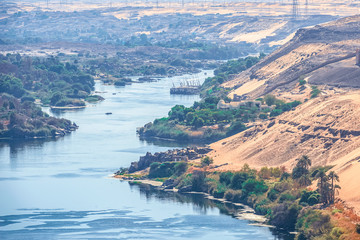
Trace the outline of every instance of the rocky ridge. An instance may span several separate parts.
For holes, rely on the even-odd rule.
[[[330,86],[360,88],[360,68],[355,65],[355,51],[360,48],[360,14],[325,24],[298,30],[293,39],[276,51],[268,56],[261,62],[250,69],[240,74],[233,80],[224,84],[223,87],[230,87],[236,89],[231,93],[241,95],[246,94],[250,98],[255,98],[270,93],[275,90],[287,91],[293,88],[301,77],[309,77],[309,84],[320,85],[326,84]],[[323,74],[330,69],[340,74]]]

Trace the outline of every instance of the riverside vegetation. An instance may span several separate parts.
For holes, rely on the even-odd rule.
[[[145,34],[141,34],[139,38],[135,37],[124,47],[118,47],[116,54],[105,53],[92,55],[90,51],[84,51],[78,54],[78,59],[84,67],[84,70],[91,75],[102,74],[114,77],[116,82],[127,76],[167,76],[180,75],[188,73],[198,73],[202,69],[212,69],[219,65],[218,61],[221,60],[237,57],[243,54],[237,49],[229,47],[224,47],[195,42],[186,42],[173,40],[162,44],[161,43],[155,44],[150,43]]]
[[[63,136],[67,133],[76,129],[76,125],[65,119],[59,119],[52,117],[42,111],[35,103],[36,99],[43,104],[59,107],[80,107],[85,106],[84,100],[93,101],[101,100],[101,96],[94,96],[90,94],[94,87],[94,78],[84,73],[74,65],[67,62],[64,64],[54,57],[44,58],[39,58],[24,56],[17,54],[8,54],[6,55],[0,55],[0,138],[30,138]]]
[[[40,107],[39,107],[29,100],[21,101],[12,95],[6,94],[0,94],[0,138],[41,138],[63,136],[68,133],[77,129],[77,125],[68,120],[51,117],[46,113],[43,112]]]
[[[81,71],[76,65],[69,62],[63,63],[58,58],[53,56],[45,58],[25,56],[18,54],[9,54],[5,55],[0,55],[0,92],[10,94],[28,101],[33,101],[39,98],[43,104],[47,105],[63,107],[64,106],[85,106],[84,100],[91,99],[100,99],[100,96],[90,96],[91,92],[94,88],[94,80],[92,76]]]
[[[215,70],[215,76],[211,78],[207,78],[202,86],[202,94],[203,98],[200,102],[196,102],[190,107],[186,107],[182,105],[177,105],[170,109],[167,117],[157,119],[151,122],[138,129],[139,136],[146,139],[157,138],[173,139],[178,141],[211,142],[236,134],[247,129],[246,124],[262,119],[267,119],[279,115],[283,112],[288,111],[299,105],[302,102],[296,101],[286,103],[270,95],[257,99],[260,102],[269,106],[265,108],[256,107],[250,104],[245,105],[235,109],[218,109],[217,104],[222,98],[227,102],[232,101],[226,96],[231,89],[225,89],[219,85],[231,79],[238,73],[256,64],[264,55],[262,54],[258,57],[248,57],[243,59],[231,60],[221,66]]]
[[[256,213],[266,216],[269,224],[288,231],[297,231],[296,240],[311,239],[355,239],[359,233],[359,226],[353,223],[360,220],[354,213],[335,198],[337,192],[339,179],[335,172],[330,171],[331,167],[311,167],[311,161],[307,156],[303,156],[298,159],[295,167],[292,172],[287,172],[285,167],[277,167],[273,168],[263,167],[259,170],[250,168],[246,163],[240,171],[216,171],[216,166],[212,165],[212,159],[206,156],[202,158],[200,163],[188,162],[165,162],[161,163],[155,162],[151,164],[147,175],[128,175],[126,169],[122,169],[115,174],[123,178],[140,179],[146,178],[163,182],[163,189],[177,188],[179,192],[202,192],[207,193],[216,198],[221,198],[234,203],[242,203],[253,207]],[[318,187],[312,187],[316,181]]]

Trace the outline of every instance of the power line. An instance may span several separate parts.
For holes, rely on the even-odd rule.
[[[298,16],[298,4],[297,0],[293,0],[292,17],[295,21],[296,20]]]

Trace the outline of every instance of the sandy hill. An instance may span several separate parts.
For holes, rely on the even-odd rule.
[[[360,171],[360,90],[347,93],[313,99],[299,106],[296,110],[285,113],[275,119],[264,122],[239,134],[215,143],[210,146],[215,150],[209,154],[214,158],[215,164],[229,163],[222,169],[233,170],[240,169],[245,162],[254,167],[271,166],[286,166],[290,171],[295,163],[295,159],[303,155],[308,155],[312,161],[314,166],[325,165],[335,165],[335,170],[340,174],[341,197],[360,209]]]
[[[252,68],[242,73],[233,80],[224,84],[223,87],[235,87],[234,93],[241,95],[245,94],[252,98],[266,94],[276,90],[283,90],[288,91],[294,87],[298,81],[300,77],[308,77],[309,83],[317,85],[322,84],[339,87],[360,87],[360,68],[355,65],[355,50],[360,48],[360,15],[357,15],[310,28],[298,30],[293,39]]]
[[[229,163],[221,168],[235,170],[241,168],[245,162],[254,167],[271,166],[285,166],[289,171],[294,167],[296,159],[303,155],[308,155],[315,166],[324,165],[334,165],[334,169],[340,176],[340,197],[360,211],[360,147],[360,89],[360,67],[355,65],[355,50],[360,47],[360,14],[312,28],[299,30],[291,41],[256,65],[233,80],[223,85],[236,88],[232,93],[245,94],[250,98],[258,97],[268,93],[274,93],[285,98],[304,100],[309,97],[309,84],[304,94],[299,94],[298,80],[301,75],[312,85],[319,85],[323,90],[320,97],[305,102],[292,111],[283,114],[273,119],[258,123],[249,129],[232,137],[222,140],[211,145],[214,150],[210,154],[214,159],[216,164]]]

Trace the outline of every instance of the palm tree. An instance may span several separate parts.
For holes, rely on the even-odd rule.
[[[308,156],[304,155],[299,159],[298,160],[297,166],[301,167],[305,169],[309,169],[309,168],[311,165],[311,161]]]
[[[318,186],[319,192],[321,196],[321,201],[323,204],[327,204],[330,202],[330,198],[331,194],[330,195],[331,189],[331,187],[329,183],[328,184],[328,179],[329,179],[324,169],[320,169],[317,173],[315,177],[315,178],[319,179]]]
[[[311,165],[311,161],[308,156],[304,155],[301,158],[297,159],[297,163],[294,169],[293,170],[292,175],[294,179],[297,179],[303,176],[308,174],[309,172],[309,168]]]
[[[331,204],[334,203],[335,199],[335,193],[337,188],[340,189],[338,188],[342,189],[341,188],[340,186],[335,184],[334,186],[335,181],[336,182],[340,182],[339,177],[334,171],[331,171],[328,176],[331,181],[331,195],[330,202]]]
[[[308,174],[301,176],[298,180],[299,185],[302,186],[309,186],[311,183],[311,179],[310,179]]]

